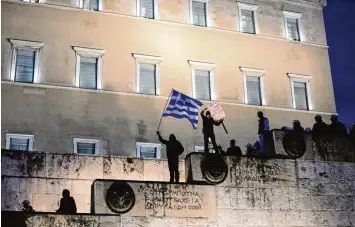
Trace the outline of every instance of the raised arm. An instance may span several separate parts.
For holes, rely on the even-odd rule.
[[[157,133],[159,140],[162,144],[167,144],[167,141],[162,138],[159,131],[157,131]]]
[[[200,115],[203,119],[207,117],[204,115],[205,111],[207,108],[203,109],[200,113]]]

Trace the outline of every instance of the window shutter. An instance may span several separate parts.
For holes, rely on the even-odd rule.
[[[154,17],[154,0],[140,0],[140,16],[143,17],[153,19]]]
[[[299,40],[298,23],[298,19],[288,18],[286,19],[287,23],[288,38],[292,38],[291,39],[299,41],[300,39]]]
[[[99,9],[99,0],[91,0],[91,5],[90,9],[96,11],[100,10]]]
[[[306,83],[298,82],[293,82],[294,86],[294,90],[295,102],[296,109],[308,110],[308,106],[307,93]]]
[[[192,5],[193,23],[194,25],[203,26],[205,27],[206,25],[206,3],[202,2],[192,1]]]
[[[195,70],[195,89],[196,89],[195,93],[196,95],[196,99],[203,100],[211,100],[210,78],[210,73],[209,71],[201,70]]]
[[[139,83],[140,93],[145,94],[156,95],[156,66],[152,64],[148,64],[142,63],[140,65],[140,74]]]
[[[142,147],[144,146],[140,147],[140,153],[141,151],[140,157],[151,158],[157,158],[157,148],[155,147]]]
[[[262,105],[261,98],[260,79],[259,77],[246,76],[247,92],[247,96],[248,104],[255,105]]]
[[[95,143],[84,143],[78,142],[77,145],[77,152],[80,154],[95,154]]]
[[[34,79],[35,56],[35,51],[29,50],[17,49],[16,72],[15,70],[15,81],[32,83]]]
[[[28,151],[29,149],[29,139],[13,138],[11,138],[10,141],[10,150],[21,150]]]
[[[97,58],[85,57],[80,57],[80,66],[79,83],[79,87],[81,88],[96,89],[97,87]]]
[[[248,33],[255,34],[255,27],[254,22],[255,24],[254,17],[254,11],[241,9],[241,13],[242,29],[243,32]]]

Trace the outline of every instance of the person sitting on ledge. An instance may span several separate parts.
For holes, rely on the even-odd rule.
[[[301,126],[301,122],[298,120],[294,120],[293,123],[293,131],[296,132],[304,132],[304,128]]]
[[[230,139],[230,147],[228,148],[226,154],[225,152],[225,156],[242,156],[242,154],[241,150],[239,146],[236,146],[236,142],[233,138],[231,141]]]
[[[58,210],[55,212],[62,214],[76,214],[77,212],[76,204],[74,198],[70,196],[70,191],[66,189],[64,189],[62,193],[63,198],[61,198],[60,202],[60,206]]]
[[[331,120],[331,124],[329,126],[329,133],[334,136],[337,136],[346,138],[347,136],[347,131],[346,126],[342,123],[338,121],[338,117],[336,115],[332,115],[330,119]]]
[[[22,209],[24,212],[31,213],[35,212],[32,206],[31,206],[29,201],[28,200],[24,200],[22,204],[23,205],[23,209]]]

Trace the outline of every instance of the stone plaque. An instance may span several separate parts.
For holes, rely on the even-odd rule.
[[[216,199],[215,190],[214,186],[204,185],[178,184],[151,182],[152,183],[138,182],[112,181],[98,180],[94,182],[94,214],[120,214],[124,216],[136,216],[177,217],[216,217]]]

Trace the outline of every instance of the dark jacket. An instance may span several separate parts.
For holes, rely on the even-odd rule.
[[[326,135],[328,131],[328,125],[322,121],[323,122],[319,122],[315,123],[312,129],[312,139],[314,140],[318,140],[325,136]]]
[[[225,155],[226,156],[242,156],[242,154],[241,150],[239,146],[235,146],[233,147],[229,147],[226,152]]]
[[[258,133],[259,135],[264,133],[268,131],[269,131],[269,122],[267,118],[263,117],[264,118],[260,118],[259,121]]]
[[[70,198],[61,198],[60,202],[60,206],[57,212],[63,214],[76,214],[77,210],[75,201],[73,197],[68,197]]]
[[[341,136],[343,137],[347,137],[347,131],[346,127],[343,123],[339,122],[334,122],[334,123],[332,122],[329,126],[329,133],[335,135]]]
[[[215,120],[211,117],[209,120],[204,114],[204,111],[201,111],[200,115],[201,115],[203,122],[203,127],[202,132],[207,134],[212,133],[214,132],[213,127],[213,125],[219,126],[222,122],[223,121],[217,121],[219,122],[213,121]]]
[[[158,135],[159,137],[159,141],[164,144],[166,145],[167,158],[170,159],[178,159],[178,156],[182,154],[184,152],[184,148],[181,143],[177,140],[165,140],[160,136],[162,135]]]

